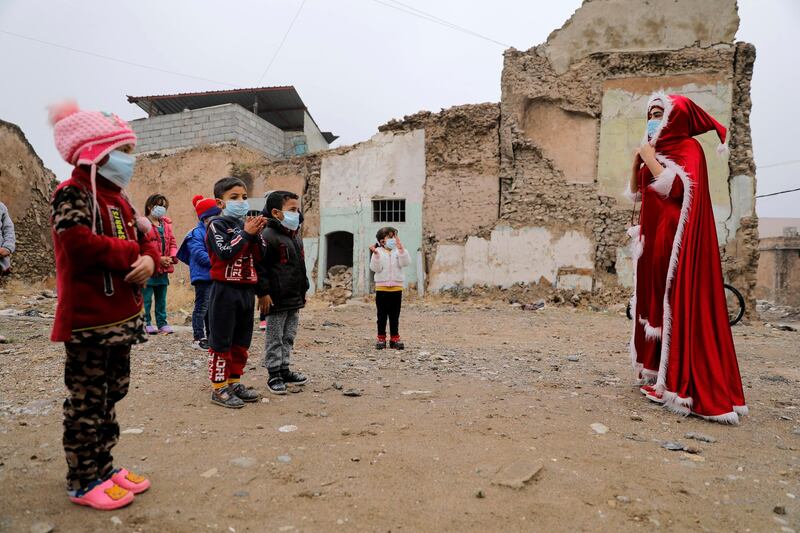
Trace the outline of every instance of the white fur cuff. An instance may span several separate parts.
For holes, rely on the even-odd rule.
[[[668,197],[672,188],[675,179],[677,175],[677,172],[674,168],[666,167],[653,182],[648,186],[654,191],[661,195],[664,198]]]

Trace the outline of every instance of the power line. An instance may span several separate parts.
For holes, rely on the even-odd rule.
[[[761,195],[757,195],[756,198],[761,198],[780,195],[792,192],[800,191],[800,188],[796,188],[794,189],[786,190],[773,193],[765,194]]]
[[[217,84],[232,87],[238,87],[238,85],[184,73],[177,72],[162,68],[130,61],[89,51],[63,45],[29,36],[0,29],[0,33],[14,37],[78,53],[110,61],[112,61],[128,65],[183,77]]]
[[[417,17],[472,36],[482,39],[507,48],[512,46],[450,22],[446,20],[395,0],[389,0],[394,3],[390,3],[380,0],[372,0],[373,2]]]
[[[785,161],[764,165],[757,165],[757,169],[761,169],[773,167],[784,166],[800,163],[800,160],[787,160],[789,161]]]
[[[295,14],[282,39],[269,62],[265,69],[257,81],[256,85],[259,85],[270,69],[277,57],[287,39],[299,16],[307,0],[302,0],[302,1]]]

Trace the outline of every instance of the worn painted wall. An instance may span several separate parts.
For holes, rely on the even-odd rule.
[[[640,0],[587,0],[563,26],[550,35],[542,51],[558,74],[562,74],[577,60],[594,53],[624,50],[639,50],[643,51],[674,50],[695,46],[707,47],[722,42],[732,42],[738,28],[739,20],[735,0],[652,0],[644,2]]]
[[[445,290],[458,286],[488,285],[506,288],[518,283],[542,283],[562,288],[590,291],[592,287],[591,271],[593,266],[594,244],[585,234],[574,231],[568,231],[560,235],[546,228],[524,228],[516,229],[506,226],[500,226],[492,231],[488,239],[474,236],[469,237],[465,244],[442,244],[438,246],[434,263],[429,277],[429,289],[435,291]]]
[[[405,246],[414,257],[422,248],[422,207],[425,179],[425,137],[423,129],[400,133],[386,132],[378,134],[368,141],[352,147],[346,151],[327,155],[322,159],[319,191],[320,221],[319,265],[325,265],[327,256],[327,236],[335,232],[343,231],[353,234],[354,295],[364,294],[369,290],[368,247],[374,242],[376,230],[385,225],[396,227]],[[404,199],[406,203],[406,222],[373,223],[372,199]],[[406,271],[407,283],[417,283],[416,260]],[[317,278],[317,288],[322,288],[324,273]]]
[[[759,247],[760,255],[757,277],[756,297],[761,300],[766,300],[773,304],[800,308],[800,235],[795,231],[781,237],[775,237],[762,239]]]

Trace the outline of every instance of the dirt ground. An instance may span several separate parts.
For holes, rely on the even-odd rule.
[[[502,302],[408,302],[402,316],[406,351],[377,353],[373,348],[373,312],[370,303],[359,302],[332,309],[315,302],[303,313],[294,364],[312,377],[310,385],[232,412],[210,404],[205,353],[190,349],[191,332],[182,327],[175,336],[156,338],[134,349],[131,392],[117,409],[124,434],[115,452],[116,462],[151,477],[154,486],[126,509],[106,513],[73,506],[64,495],[64,456],[60,447],[63,349],[48,342],[49,317],[0,316],[0,331],[15,341],[0,350],[0,531],[39,531],[539,531],[800,531],[800,349],[800,334],[755,324],[735,326],[734,333],[751,413],[738,428],[677,416],[647,402],[632,385],[626,345],[630,323],[616,311],[595,312],[556,306],[527,312]],[[264,391],[266,372],[260,365],[263,334],[256,333],[246,383]],[[663,448],[665,440],[687,446],[692,453]],[[693,431],[716,439],[709,443],[685,437]],[[352,388],[361,396],[344,396]]]

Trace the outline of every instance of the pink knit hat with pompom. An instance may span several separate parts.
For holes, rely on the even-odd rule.
[[[94,111],[81,111],[75,101],[69,101],[49,107],[50,122],[54,129],[55,144],[63,159],[73,165],[88,165],[97,164],[111,151],[125,145],[131,145],[135,146],[137,138],[129,124],[113,113]]]
[[[135,146],[137,138],[129,124],[113,113],[92,111],[81,111],[75,101],[69,101],[54,105],[49,108],[49,120],[54,129],[55,144],[63,159],[73,165],[91,165],[90,177],[93,199],[92,232],[95,233],[98,214],[96,194],[96,184],[97,166],[104,157],[114,150],[125,145]],[[133,209],[137,227],[143,234],[149,233],[152,227],[148,219],[140,215],[123,189],[122,193]]]

